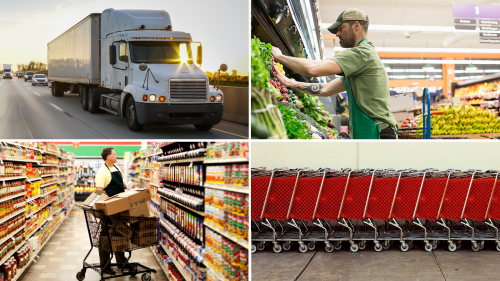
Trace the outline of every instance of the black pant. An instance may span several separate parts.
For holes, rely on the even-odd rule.
[[[100,262],[101,266],[104,266],[110,259],[111,254],[103,249],[99,248],[99,254]],[[125,263],[127,259],[126,258],[124,252],[115,252],[116,262],[116,263],[121,264]],[[112,262],[113,261],[109,262],[112,263]]]
[[[386,128],[382,130],[381,129],[380,135],[380,139],[397,139],[397,136],[395,130],[390,126]]]

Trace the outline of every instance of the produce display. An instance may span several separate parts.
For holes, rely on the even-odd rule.
[[[500,94],[500,89],[498,85],[498,81],[494,81],[494,82],[478,84],[456,89],[455,92],[455,96],[460,98],[462,105],[472,105],[479,106],[482,108],[486,108],[493,109],[498,112],[498,108],[500,108],[500,104],[499,100]]]
[[[276,71],[280,71],[282,74],[287,75],[283,69],[283,65],[276,63],[271,54],[272,46],[261,42],[258,38],[253,38],[252,43],[252,100],[254,95],[259,96],[261,100],[266,102],[252,102],[252,113],[258,113],[260,110],[269,111],[269,108],[274,108],[277,103],[281,116],[281,120],[286,132],[287,138],[292,139],[333,139],[336,132],[332,123],[329,113],[317,97],[303,93],[290,90],[283,86],[276,77]],[[273,131],[275,135],[267,134],[269,139],[271,135],[274,139],[278,134],[273,129],[277,126],[275,116],[269,116],[268,118],[252,119],[252,137],[264,138],[266,131]],[[254,121],[259,123],[254,126]]]
[[[437,109],[443,114],[433,114],[431,118],[432,135],[447,135],[470,134],[500,133],[500,119],[491,111],[487,109],[483,109],[473,106],[459,106],[455,107],[449,106],[441,106]],[[423,118],[418,118],[416,123],[418,127],[422,126]]]

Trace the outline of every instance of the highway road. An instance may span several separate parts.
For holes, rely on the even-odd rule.
[[[46,86],[32,86],[30,81],[26,82],[22,79],[15,78],[6,80],[0,79],[0,139],[160,139],[235,139],[248,138],[248,126],[224,121],[216,125],[209,131],[199,131],[192,125],[161,125],[145,126],[142,132],[133,132],[128,129],[126,119],[108,113],[92,114],[83,110],[80,103],[78,94],[71,94],[65,93],[64,97],[58,98],[51,95],[50,89]]]

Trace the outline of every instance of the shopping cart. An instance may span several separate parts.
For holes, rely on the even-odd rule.
[[[422,119],[423,117],[422,127],[412,128],[398,128],[398,139],[431,139],[431,116],[432,114],[430,108],[430,95],[429,91],[426,86],[423,91],[422,108]]]
[[[299,171],[297,180],[293,192],[286,220],[288,224],[297,229],[299,233],[299,251],[304,253],[308,250],[314,250],[317,235],[314,235],[309,228],[307,224],[314,221],[314,212],[319,193],[323,184],[328,169],[320,169],[317,171]],[[291,241],[286,241],[283,245],[283,250],[289,250]],[[306,237],[310,236],[309,242],[306,246],[303,240],[308,238]]]
[[[486,224],[494,229],[495,235],[496,250],[500,252],[500,243],[498,229],[498,222],[500,219],[500,188],[497,188],[498,176],[498,172],[496,171],[496,178],[493,186],[493,190],[488,204],[487,215],[485,219]]]
[[[346,236],[344,231],[335,231],[335,226],[332,227],[329,222],[330,221],[338,222],[340,215],[340,209],[344,193],[350,174],[350,169],[344,169],[342,170],[330,170],[326,172],[325,177],[319,192],[314,211],[313,216],[314,225],[320,227],[323,231],[323,235],[321,235],[325,244],[325,252],[331,252],[334,250],[340,250],[342,246],[341,241],[350,241],[353,237],[349,235]],[[329,241],[333,241],[336,242],[332,245]]]
[[[391,210],[397,190],[399,182],[401,178],[402,171],[397,172],[389,169],[384,171],[375,171],[372,180],[369,194],[363,217],[363,222],[367,225],[374,229],[374,242],[375,244],[374,249],[378,252],[384,249],[388,249],[393,241],[389,239],[385,239],[382,245],[378,241],[379,232],[374,220],[379,220],[383,221],[387,224],[389,220]],[[370,235],[359,232],[358,236],[365,236]],[[366,242],[362,241],[360,244],[360,248],[364,248],[361,244]]]
[[[271,180],[274,175],[274,171],[270,171],[263,167],[258,168],[252,168],[251,173],[251,193],[252,197],[251,204],[252,237],[252,241],[261,235],[263,230],[261,227],[262,219],[262,212],[265,199],[268,189],[269,189]],[[258,245],[252,244],[251,252],[254,253],[258,250],[264,250],[266,245],[264,240],[256,244]]]
[[[85,279],[86,270],[90,268],[100,274],[102,280],[127,276],[134,276],[138,274],[142,274],[141,281],[151,281],[151,272],[156,273],[156,270],[145,266],[139,263],[129,263],[131,255],[131,251],[159,244],[158,243],[158,218],[142,217],[132,217],[116,215],[110,216],[106,216],[102,210],[98,210],[77,204],[83,209],[85,215],[91,246],[90,250],[83,261],[83,269],[77,273],[77,280],[81,281]],[[109,253],[111,257],[105,265],[98,263],[87,263],[86,260],[90,254],[94,247],[104,250]],[[128,252],[128,258],[124,264],[111,263],[114,252]],[[108,267],[116,272],[120,269],[122,273],[105,277],[103,269]]]
[[[482,225],[475,223],[478,222],[488,224],[487,218],[488,210],[498,177],[498,171],[490,171],[482,172],[478,171],[473,174],[472,184],[471,184],[467,194],[466,199],[462,212],[461,223],[470,230],[471,234],[470,239],[472,243],[471,247],[473,251],[478,251],[484,247],[485,240],[495,240],[498,246],[498,235],[492,237],[487,229],[478,228]]]

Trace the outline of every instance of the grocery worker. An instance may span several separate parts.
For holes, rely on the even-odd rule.
[[[397,139],[396,121],[391,112],[389,93],[389,83],[387,74],[383,64],[377,54],[374,45],[366,39],[369,23],[368,17],[362,10],[351,8],[341,13],[334,24],[327,29],[337,36],[342,47],[347,49],[324,61],[320,61],[284,56],[279,48],[273,47],[272,54],[276,61],[280,62],[299,74],[315,77],[326,76],[336,74],[344,77],[338,78],[328,83],[306,83],[294,81],[289,79],[276,69],[276,75],[281,84],[301,92],[316,96],[326,97],[346,91],[348,96],[349,122],[349,129],[351,137],[355,139]]]
[[[117,161],[117,156],[113,148],[104,148],[101,155],[105,163],[97,172],[95,178],[95,183],[97,191],[103,191],[110,197],[122,192],[124,192],[126,187],[123,181],[122,175],[120,171],[115,165]],[[99,252],[100,262],[103,267],[110,259],[110,253],[109,253],[99,246]],[[124,264],[127,260],[123,252],[115,252],[116,260],[117,264]],[[104,272],[108,274],[113,274],[117,273],[108,266],[108,267],[104,269]],[[125,268],[131,268],[128,264]]]

